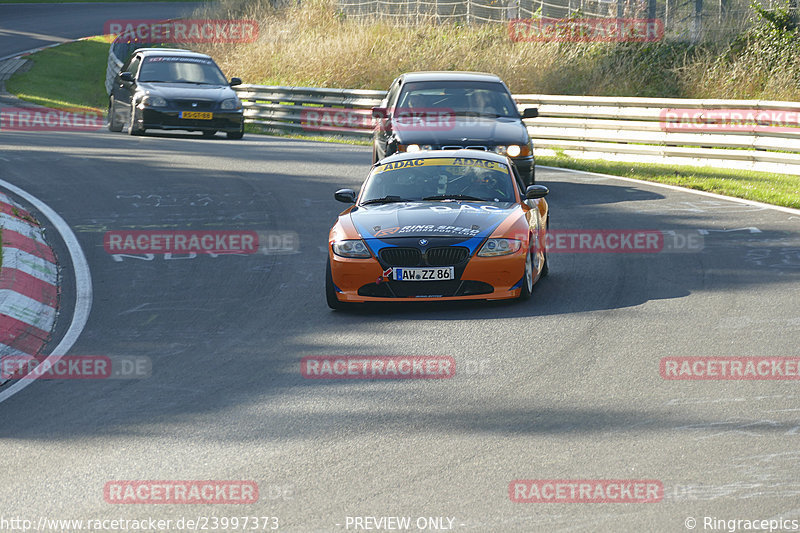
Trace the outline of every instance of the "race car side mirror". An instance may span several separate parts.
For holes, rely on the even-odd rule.
[[[526,199],[537,199],[542,198],[549,193],[549,189],[542,185],[531,185],[527,187],[525,195]]]
[[[341,189],[335,192],[334,196],[336,200],[345,203],[351,203],[349,204],[355,203],[356,196],[355,192],[351,189]]]
[[[120,80],[122,81],[129,82],[133,82],[134,80],[132,73],[128,72],[122,72],[120,75]]]
[[[538,116],[538,108],[527,108],[523,110],[522,117],[524,119],[533,118],[537,118]]]
[[[232,77],[229,83],[229,86],[234,87],[232,86],[237,86],[242,84],[242,80],[240,78],[236,77]]]
[[[387,117],[387,109],[383,107],[373,107],[372,110],[372,117],[375,118],[382,119]]]

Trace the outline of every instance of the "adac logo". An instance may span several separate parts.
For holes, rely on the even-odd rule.
[[[378,231],[373,235],[376,237],[383,237],[387,236],[392,235],[398,232],[400,228],[398,227],[391,227],[389,228],[385,228]]]

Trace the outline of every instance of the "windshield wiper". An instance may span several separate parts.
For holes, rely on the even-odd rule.
[[[483,198],[476,197],[467,195],[455,194],[444,194],[440,195],[429,196],[422,199],[425,201],[442,200],[460,200],[483,201],[490,201]]]
[[[386,197],[372,199],[361,202],[361,205],[378,204],[404,202],[412,201],[410,200],[404,199],[399,196],[391,195],[384,196]]]

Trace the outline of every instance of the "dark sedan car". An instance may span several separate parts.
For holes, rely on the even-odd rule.
[[[137,49],[124,65],[115,79],[109,102],[109,130],[122,131],[124,127],[132,135],[142,134],[149,129],[200,131],[207,137],[213,136],[219,131],[224,131],[229,139],[242,139],[244,130],[244,122],[241,102],[231,87],[241,83],[240,78],[232,78],[230,83],[210,56],[185,50],[160,48]]]
[[[507,156],[513,161],[526,185],[535,183],[535,169],[532,144],[522,118],[535,118],[538,114],[536,108],[529,108],[520,114],[509,90],[500,78],[491,74],[468,72],[416,72],[404,74],[394,81],[380,107],[373,108],[373,115],[377,120],[373,138],[373,163],[397,152],[424,150],[436,150],[475,149],[493,152]]]

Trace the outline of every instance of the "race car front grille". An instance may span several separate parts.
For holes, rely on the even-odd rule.
[[[214,101],[195,100],[190,100],[181,99],[177,100],[173,100],[175,105],[181,108],[195,110],[205,110],[212,109]]]
[[[391,266],[408,267],[419,266],[421,263],[421,255],[420,250],[413,248],[401,248],[384,248],[380,253],[381,259],[387,264]]]
[[[438,247],[429,249],[426,254],[427,263],[431,266],[453,266],[465,260],[469,255],[469,249],[465,247],[458,247],[453,246],[449,247]]]
[[[405,267],[426,266],[454,266],[466,260],[469,256],[469,249],[465,247],[448,246],[432,248],[424,252],[418,249],[409,247],[385,248],[380,252],[380,257],[383,262],[389,266]]]
[[[455,150],[468,149],[477,150],[488,151],[487,146],[473,145],[466,146],[460,145],[446,145],[442,146],[442,150]]]

